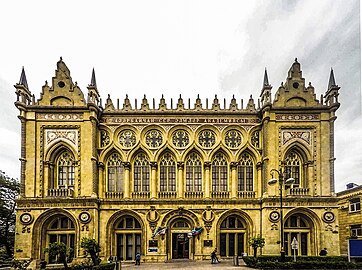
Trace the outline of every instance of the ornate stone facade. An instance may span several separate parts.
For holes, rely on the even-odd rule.
[[[295,61],[289,71],[287,79],[278,89],[273,102],[266,72],[259,106],[250,98],[245,109],[232,99],[229,106],[220,106],[218,98],[214,98],[211,109],[205,109],[198,96],[193,108],[179,97],[176,108],[169,108],[162,97],[158,109],[144,97],[140,105],[133,106],[126,95],[122,108],[109,97],[103,109],[93,72],[87,98],[72,79],[69,70],[62,59],[57,64],[57,69],[51,85],[44,84],[39,101],[35,101],[23,79],[15,86],[18,99],[16,103],[22,124],[21,173],[22,194],[18,201],[15,253],[16,258],[46,259],[52,263],[56,258],[48,258],[42,250],[52,242],[61,241],[74,249],[74,259],[84,257],[79,245],[82,236],[95,238],[103,248],[100,254],[103,260],[112,255],[127,261],[134,260],[136,252],[141,252],[145,261],[162,261],[181,258],[200,260],[207,259],[214,248],[218,248],[220,257],[229,258],[253,251],[248,241],[259,234],[267,240],[262,254],[280,254],[280,213],[279,188],[268,184],[268,180],[279,176],[269,173],[274,169],[283,171],[283,177],[294,177],[294,183],[282,189],[285,251],[291,255],[290,244],[294,237],[299,241],[299,255],[317,255],[321,248],[328,247],[330,255],[339,255],[339,227],[337,199],[334,195],[333,148],[333,124],[338,106],[338,86],[330,82],[325,96],[318,100],[310,83],[306,88],[299,63]]]

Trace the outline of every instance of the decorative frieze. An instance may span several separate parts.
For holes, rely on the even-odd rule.
[[[310,130],[306,130],[295,129],[291,130],[283,130],[282,133],[282,145],[284,145],[291,140],[296,139],[300,139],[306,142],[310,145],[311,143],[311,134]]]
[[[114,124],[123,123],[130,123],[134,124],[139,123],[171,123],[175,124],[188,123],[213,124],[233,124],[237,123],[244,124],[257,124],[261,121],[257,118],[226,118],[228,117],[222,118],[221,116],[217,118],[192,118],[188,117],[186,118],[182,117],[172,118],[161,117],[157,118],[143,117],[129,117],[125,118],[117,117],[105,117],[99,120],[102,123]]]
[[[77,149],[78,143],[78,131],[75,129],[45,129],[45,138],[46,136],[45,143],[45,148],[46,148],[55,141],[59,140],[63,140],[75,147],[75,149]]]
[[[319,120],[320,118],[321,117],[317,114],[279,114],[277,115],[276,116],[276,120],[289,121],[310,121]]]
[[[66,121],[83,120],[83,114],[67,113],[37,113],[36,115],[36,119],[39,120],[49,120],[54,121],[52,120],[59,121]]]

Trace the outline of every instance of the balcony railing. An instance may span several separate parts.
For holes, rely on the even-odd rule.
[[[74,193],[73,189],[65,188],[59,188],[57,189],[48,189],[47,197],[74,197]]]
[[[106,192],[106,194],[105,194],[107,199],[122,199],[124,195],[123,196],[123,192]]]
[[[163,192],[158,192],[158,198],[163,199],[169,199],[176,198],[177,195],[176,191],[169,192],[167,191],[161,191]]]
[[[244,199],[248,199],[255,198],[256,193],[254,192],[256,191],[238,191],[238,198]]]
[[[224,199],[229,198],[230,193],[227,191],[213,191],[212,194],[212,198],[219,199]]]
[[[202,191],[186,191],[185,194],[185,198],[188,199],[198,199],[203,198],[204,194]]]
[[[291,188],[287,190],[287,195],[292,196],[306,196],[310,195],[309,192],[309,188]]]
[[[146,199],[150,198],[150,192],[132,192],[132,198],[139,199]]]

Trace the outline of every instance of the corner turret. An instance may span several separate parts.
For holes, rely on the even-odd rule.
[[[263,87],[260,95],[261,99],[261,106],[263,107],[271,104],[271,91],[272,87],[269,83],[267,71],[266,67],[265,69],[264,76]]]
[[[26,106],[31,104],[32,96],[32,95],[29,89],[27,81],[25,71],[23,66],[19,82],[15,85],[14,86],[16,89],[17,100],[15,104],[19,109],[19,106]]]
[[[328,86],[328,88],[324,96],[326,105],[331,106],[335,105],[339,106],[338,98],[339,94],[339,91],[340,87],[336,84],[334,74],[333,69],[331,68]]]

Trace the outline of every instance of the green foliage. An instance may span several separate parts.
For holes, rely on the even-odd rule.
[[[258,256],[257,255],[257,249],[260,248],[264,247],[265,243],[265,239],[263,238],[259,235],[258,236],[251,238],[250,241],[249,241],[253,249],[254,253],[254,257]]]
[[[16,260],[15,258],[12,262],[12,269],[22,270],[26,270],[30,264],[32,260]]]
[[[85,237],[81,239],[81,243],[80,244],[81,248],[83,248],[86,253],[90,255],[93,263],[93,265],[99,265],[101,260],[100,259],[98,255],[101,249],[100,246],[95,239],[91,238],[87,238]]]
[[[63,264],[66,270],[68,267],[67,263],[70,258],[73,251],[71,248],[67,248],[67,247],[64,243],[60,242],[54,242],[49,245],[49,247],[44,249],[44,253],[49,253],[49,256],[54,257],[58,257],[58,262],[63,263]]]
[[[285,262],[280,262],[280,256],[260,256],[257,258],[248,256],[243,258],[246,265],[253,268],[264,269],[362,269],[362,263],[349,263],[347,257],[333,256],[325,256],[321,257],[317,256],[298,256],[295,263],[292,256],[287,256]]]
[[[72,266],[67,269],[70,270],[114,270],[115,266],[115,264],[114,263],[108,264],[101,264],[96,266],[92,266],[87,264],[82,263],[82,264]],[[51,270],[64,270],[64,268],[53,268],[52,266]]]
[[[15,235],[15,222],[16,218],[15,213],[15,200],[18,195],[20,191],[20,186],[18,182],[14,179],[7,176],[4,172],[0,170],[0,248],[5,248],[5,253],[7,258],[12,258],[13,254],[14,241]]]

